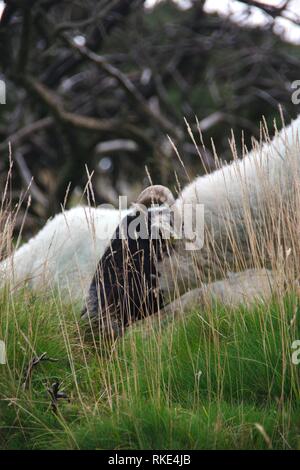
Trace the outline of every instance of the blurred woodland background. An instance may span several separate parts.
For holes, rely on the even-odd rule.
[[[190,8],[182,9],[174,1],[162,1],[147,9],[143,0],[6,0],[0,24],[0,79],[5,81],[7,89],[7,103],[0,106],[0,187],[2,195],[10,166],[9,147],[10,142],[13,167],[10,183],[10,203],[12,208],[20,200],[16,229],[20,229],[26,212],[23,234],[27,238],[37,231],[65,202],[67,207],[86,200],[85,186],[92,176],[95,200],[91,199],[92,204],[112,203],[118,205],[118,194],[128,195],[130,202],[149,181],[144,167],[148,167],[153,182],[169,185],[173,189],[188,182],[188,178],[215,169],[214,147],[221,158],[228,161],[231,157],[229,138],[233,129],[239,152],[243,142],[250,149],[252,136],[259,138],[259,122],[263,114],[271,126],[281,104],[286,122],[296,116],[299,108],[291,102],[293,81],[300,79],[300,47],[284,41],[274,33],[274,20],[285,14],[289,1],[278,7],[256,1],[241,1],[250,8],[254,5],[265,14],[268,20],[264,26],[245,27],[217,14],[209,14],[204,11],[205,0],[190,1]],[[189,134],[184,118],[189,123],[198,145],[198,152]],[[176,154],[170,140],[176,145],[180,158]],[[201,144],[200,129],[206,149]]]

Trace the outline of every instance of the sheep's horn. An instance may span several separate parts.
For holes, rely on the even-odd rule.
[[[151,205],[151,203],[157,203],[166,204],[171,207],[175,201],[175,199],[171,191],[167,187],[160,185],[154,185],[148,187],[140,193],[137,199],[137,204],[142,204],[146,206]]]

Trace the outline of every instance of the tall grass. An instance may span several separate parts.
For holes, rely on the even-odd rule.
[[[293,321],[298,304],[296,297],[291,295],[282,300],[282,306],[275,300],[267,306],[261,304],[251,308],[225,309],[216,304],[209,313],[194,311],[176,321],[171,321],[162,327],[155,321],[151,330],[145,332],[143,325],[137,325],[109,352],[84,342],[72,305],[64,308],[55,298],[45,303],[42,298],[23,293],[12,299],[4,296],[1,303],[1,337],[6,339],[8,364],[1,367],[0,397],[0,448],[68,448],[72,449],[115,448],[186,448],[299,448],[299,366],[291,364],[292,341],[300,337],[299,322]],[[60,399],[56,413],[51,409],[48,388],[54,381],[59,381],[70,400]],[[42,362],[33,370],[30,383],[24,391],[24,381],[29,360],[44,352],[58,362]]]
[[[25,288],[17,293],[8,288],[2,289],[0,303],[0,338],[6,342],[8,363],[0,366],[0,448],[5,449],[128,449],[272,449],[300,448],[300,386],[299,367],[292,362],[292,342],[300,337],[299,304],[295,274],[298,268],[299,242],[299,188],[298,176],[296,171],[292,191],[283,201],[277,187],[270,187],[263,177],[254,195],[264,195],[258,224],[257,213],[253,215],[247,188],[243,187],[242,213],[245,229],[246,246],[232,221],[238,220],[233,207],[228,206],[224,219],[228,219],[226,245],[218,246],[211,233],[206,234],[206,248],[217,272],[204,271],[196,260],[193,284],[200,284],[203,278],[214,279],[228,270],[267,266],[276,273],[272,298],[267,301],[256,301],[251,305],[225,306],[212,300],[206,307],[198,306],[177,317],[171,316],[163,321],[159,315],[151,321],[134,323],[122,338],[108,348],[94,338],[87,340],[79,318],[78,306],[71,302],[67,305],[61,292],[32,292]],[[170,297],[179,289],[181,264],[174,264]],[[53,405],[52,385],[56,381],[66,396]],[[11,246],[12,221],[2,233],[2,246]],[[40,357],[46,351],[48,359],[34,366],[29,377],[28,366],[34,357]],[[2,209],[2,221],[8,221],[6,213]]]

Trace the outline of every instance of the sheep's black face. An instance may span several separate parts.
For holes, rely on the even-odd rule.
[[[82,313],[82,317],[97,321],[100,331],[117,336],[121,334],[124,328],[132,322],[156,312],[163,306],[163,300],[158,288],[158,281],[157,262],[161,260],[162,254],[166,247],[166,241],[162,237],[160,229],[156,226],[154,232],[152,223],[154,211],[148,210],[146,214],[138,211],[126,217],[118,228],[109,246],[100,261],[90,287],[85,309]]]

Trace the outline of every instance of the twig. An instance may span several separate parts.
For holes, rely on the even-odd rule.
[[[9,136],[4,142],[0,144],[0,152],[7,151],[8,147],[8,143],[10,142],[12,146],[19,144],[23,140],[33,134],[41,130],[52,126],[55,120],[51,117],[46,117],[29,124],[29,125],[25,126]]]
[[[70,400],[65,392],[59,391],[62,384],[57,381],[47,388],[47,390],[51,398],[51,406],[53,413],[57,414],[58,408],[58,402],[60,399],[64,399],[68,400],[69,403],[71,401]]]
[[[47,356],[47,352],[43,352],[40,356],[35,356],[29,363],[24,374],[24,381],[22,386],[24,390],[26,390],[30,384],[33,371],[34,367],[35,367],[43,361],[53,362],[57,362],[59,360],[57,359],[51,358]]]
[[[21,152],[17,151],[15,154],[15,160],[20,172],[21,177],[33,198],[40,204],[41,204],[43,208],[48,208],[48,199],[44,195],[35,182],[31,173]]]
[[[110,154],[114,152],[124,151],[129,152],[134,152],[138,151],[139,147],[138,146],[134,141],[126,139],[116,139],[114,140],[101,142],[97,144],[95,150],[97,154],[104,154],[108,153]]]

